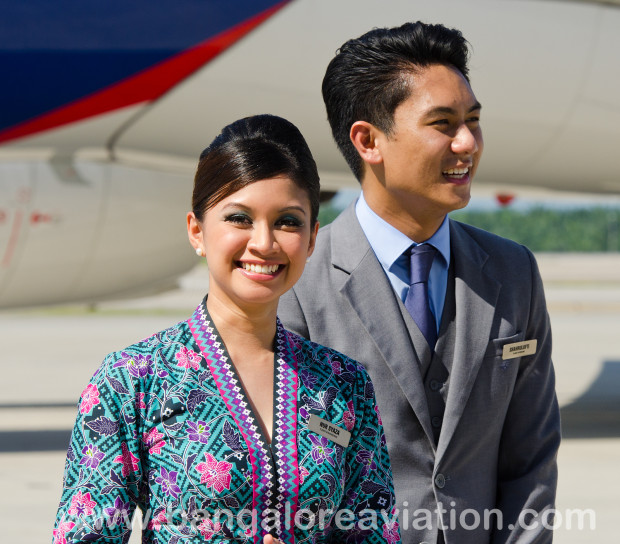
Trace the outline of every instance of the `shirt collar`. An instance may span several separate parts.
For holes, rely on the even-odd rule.
[[[380,217],[369,207],[361,193],[356,205],[356,214],[359,222],[366,236],[378,259],[384,268],[389,270],[409,247],[415,243],[404,234]],[[438,230],[425,242],[434,246],[443,257],[448,269],[450,264],[450,231],[447,215]]]

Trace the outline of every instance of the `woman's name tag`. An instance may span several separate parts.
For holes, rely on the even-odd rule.
[[[350,432],[323,419],[314,414],[312,414],[309,419],[308,424],[308,428],[312,431],[344,447],[348,446],[350,440],[351,434]]]

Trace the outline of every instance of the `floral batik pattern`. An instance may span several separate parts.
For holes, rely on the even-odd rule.
[[[78,405],[78,416],[67,455],[61,501],[53,534],[53,543],[102,541],[124,543],[130,539],[131,520],[137,507],[142,511],[143,543],[182,544],[232,542],[260,543],[267,532],[287,543],[358,542],[400,542],[399,529],[394,513],[393,484],[385,442],[371,382],[361,366],[341,354],[286,331],[278,321],[274,357],[274,425],[271,442],[263,434],[226,349],[202,302],[191,318],[114,354],[108,355],[83,392]],[[310,430],[307,423],[313,415],[351,434],[346,448]]]

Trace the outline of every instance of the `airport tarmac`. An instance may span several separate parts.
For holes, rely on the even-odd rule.
[[[19,544],[49,542],[60,492],[65,453],[80,392],[106,353],[123,347],[189,316],[207,290],[207,267],[199,266],[180,280],[180,289],[141,299],[100,303],[95,307],[74,306],[0,311],[0,361],[3,377],[0,387],[0,480],[4,491],[0,496],[0,514],[3,541]],[[580,544],[618,541],[616,523],[620,498],[620,255],[537,255],[545,285],[554,338],[554,361],[556,369],[558,398],[562,409],[564,438],[559,455],[560,480],[558,491],[555,543]],[[140,542],[137,533],[130,542]]]

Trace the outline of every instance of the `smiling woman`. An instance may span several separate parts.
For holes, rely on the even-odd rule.
[[[220,136],[202,153],[195,178],[193,209],[187,216],[189,238],[197,253],[206,255],[210,273],[210,291],[207,305],[210,312],[225,311],[241,307],[246,311],[258,303],[260,312],[265,313],[267,302],[274,318],[279,296],[293,285],[301,275],[305,261],[312,252],[318,226],[317,220],[320,188],[316,165],[303,138],[294,125],[272,116],[261,116],[238,121],[225,128]]]
[[[55,542],[127,542],[131,528],[130,517],[137,506],[148,516],[143,542],[179,543],[200,541],[269,543],[320,542],[400,542],[391,470],[373,387],[363,367],[338,352],[306,340],[284,329],[276,316],[279,297],[297,281],[314,246],[317,230],[319,182],[316,166],[304,138],[290,122],[274,116],[262,115],[243,119],[227,126],[201,156],[195,178],[193,210],[186,215],[189,239],[196,252],[208,260],[210,291],[189,319],[107,357],[83,393],[67,457],[62,499],[54,532]]]

